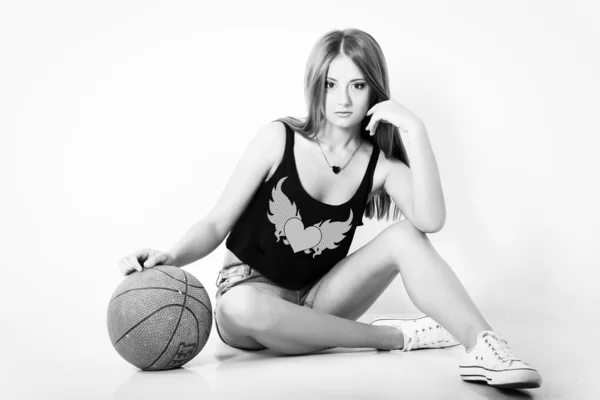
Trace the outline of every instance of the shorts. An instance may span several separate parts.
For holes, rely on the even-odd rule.
[[[224,343],[229,345],[223,338],[220,332],[216,318],[216,313],[218,302],[221,296],[234,286],[251,282],[254,287],[258,286],[261,290],[265,290],[276,295],[281,298],[301,306],[312,308],[316,292],[324,277],[321,278],[299,290],[292,290],[281,287],[276,283],[270,280],[247,264],[240,262],[235,262],[230,264],[223,266],[218,275],[216,282],[217,289],[214,313],[214,319],[218,334],[220,338]]]

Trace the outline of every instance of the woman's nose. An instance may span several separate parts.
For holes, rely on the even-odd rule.
[[[346,105],[350,103],[350,97],[347,92],[346,90],[342,90],[339,96],[338,100],[338,104],[342,105]]]

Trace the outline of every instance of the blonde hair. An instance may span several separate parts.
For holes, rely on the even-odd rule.
[[[276,119],[287,124],[295,131],[310,139],[315,137],[325,118],[325,112],[324,107],[326,78],[330,63],[337,57],[341,55],[350,58],[360,70],[368,84],[372,89],[371,105],[390,99],[389,80],[387,66],[381,47],[371,35],[361,30],[352,28],[341,30],[334,30],[326,33],[315,43],[310,53],[306,66],[304,81],[304,89],[308,112],[308,117],[301,119],[289,116]],[[398,159],[410,167],[406,151],[397,127],[391,124],[380,124],[374,137],[370,136],[366,129],[371,117],[367,115],[361,123],[360,130],[363,140],[371,142],[376,141],[387,159]],[[376,215],[377,220],[388,219],[392,203],[394,205],[393,220],[399,219],[400,210],[386,192],[382,191],[373,196],[366,206],[364,216],[371,219]]]

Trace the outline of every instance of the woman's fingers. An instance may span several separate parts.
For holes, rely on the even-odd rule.
[[[134,271],[135,271],[135,269],[129,265],[128,261],[127,261],[126,257],[123,257],[118,263],[120,271],[122,275],[127,275]]]
[[[139,263],[138,260],[138,256],[135,254],[127,256],[127,260],[129,264],[130,269],[132,268],[137,271],[140,272],[142,271],[142,267]]]
[[[366,116],[368,116],[374,113],[377,108],[378,108],[381,103],[382,105],[382,102],[376,104],[367,111]]]
[[[161,256],[159,253],[158,255],[154,255],[148,258],[144,264],[145,269],[146,268],[150,268],[155,266],[158,262],[163,261],[159,258],[161,258]]]
[[[150,257],[149,256],[144,265],[145,268],[151,268],[158,265],[165,265],[166,262],[170,260],[168,254],[160,251],[154,251]]]
[[[123,275],[127,275],[136,270],[140,272],[142,271],[142,267],[139,263],[137,253],[123,257],[118,263],[120,270]]]
[[[371,136],[375,133],[379,123],[378,121],[372,120],[367,126],[366,128]]]
[[[151,249],[144,248],[136,251],[133,254],[123,257],[118,263],[122,274],[127,275],[135,271],[142,272],[144,268],[151,268],[158,265],[162,265],[166,263],[171,263],[173,258],[170,254]]]
[[[122,275],[126,275],[127,273],[127,269],[123,262],[123,259],[120,259],[118,263],[119,269]]]
[[[369,134],[374,135],[376,132],[376,130],[378,126],[378,122],[375,122],[371,130],[371,133]]]

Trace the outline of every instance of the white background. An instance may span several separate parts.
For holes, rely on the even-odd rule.
[[[306,116],[303,88],[304,66],[313,43],[328,30],[355,27],[371,33],[382,47],[389,67],[392,97],[424,120],[439,166],[447,207],[447,222],[442,231],[428,236],[440,254],[448,261],[492,325],[509,315],[535,325],[538,318],[566,325],[591,321],[597,329],[598,228],[600,224],[598,178],[600,64],[598,10],[593,1],[452,1],[241,2],[147,1],[35,1],[3,2],[0,8],[0,143],[2,276],[0,334],[9,354],[1,362],[10,374],[34,360],[38,368],[90,362],[96,352],[113,352],[106,329],[106,310],[111,294],[122,279],[116,261],[141,246],[168,250],[194,222],[203,217],[213,206],[249,140],[261,125],[284,115]],[[184,268],[203,282],[214,301],[216,275],[224,255],[224,242],[212,254]],[[383,313],[416,312],[398,278],[369,311]],[[351,251],[358,249],[392,221],[367,221],[357,232]]]

